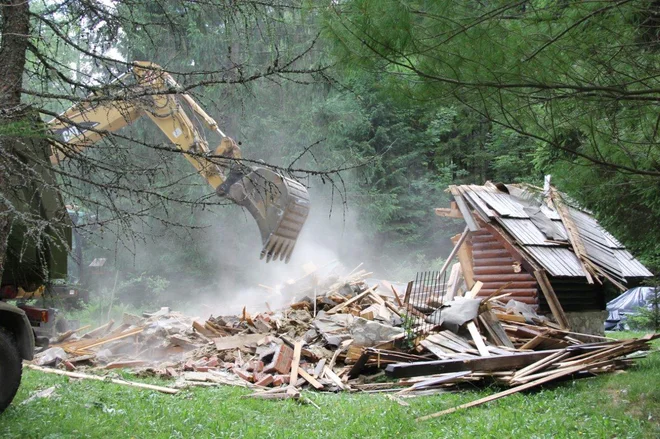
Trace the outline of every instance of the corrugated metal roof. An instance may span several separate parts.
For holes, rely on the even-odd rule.
[[[529,252],[552,276],[561,277],[584,277],[585,275],[580,262],[573,252],[567,248],[542,246],[533,246],[525,246],[525,250]]]
[[[568,233],[565,227],[561,221],[562,220],[553,220],[553,222],[557,231],[558,231],[560,236],[562,240],[567,241],[568,241]]]
[[[512,235],[520,244],[527,245],[558,246],[558,244],[552,242],[548,242],[546,236],[535,226],[533,222],[528,219],[506,218],[500,218],[499,221]]]
[[[476,190],[473,190],[471,185],[467,190],[466,187],[462,185],[461,190],[472,205],[477,208],[477,210],[482,212],[482,216],[485,215],[491,218],[498,215],[488,207],[481,198],[477,195]]]
[[[552,209],[545,204],[542,203],[540,208],[542,213],[546,216],[552,220],[559,220],[561,219],[558,213],[553,209]]]
[[[498,213],[501,217],[526,218],[530,218],[523,209],[523,206],[517,202],[508,194],[500,192],[498,193],[484,190],[482,191],[474,191],[483,201]]]
[[[534,205],[533,200],[517,188],[510,194],[500,191],[495,185],[488,183],[484,186],[469,185],[457,186],[464,195],[467,202],[484,216],[484,220],[495,218],[514,239],[540,264],[553,276],[568,277],[584,277],[585,275],[581,264],[574,252],[566,246],[549,241],[525,211],[525,206]],[[643,265],[633,258],[615,238],[601,227],[589,213],[570,207],[569,211],[575,223],[585,248],[586,256],[591,262],[610,275],[621,280],[627,277],[647,277],[652,275]],[[568,241],[568,233],[558,214],[553,208],[541,203],[541,213],[551,220],[558,234],[557,239]],[[516,194],[524,197],[519,199]]]
[[[605,237],[609,242],[607,247],[614,249],[625,249],[625,246],[619,242],[616,238],[604,229],[601,228],[603,233]]]
[[[623,249],[614,249],[612,252],[622,268],[623,276],[628,277],[650,277],[654,275],[630,254],[627,250]]]
[[[578,228],[578,232],[583,241],[586,252],[589,259],[612,275],[620,278],[624,277],[621,267],[611,248],[609,247],[610,243],[609,239],[604,235],[604,231],[595,219],[583,212],[574,208],[569,208],[570,214]]]

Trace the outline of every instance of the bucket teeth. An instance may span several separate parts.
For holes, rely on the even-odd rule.
[[[289,261],[299,235],[309,213],[310,204],[308,191],[303,185],[296,181],[285,177],[267,168],[254,168],[252,171],[231,185],[231,189],[225,192],[233,201],[247,209],[256,220],[261,233],[263,246],[260,257],[268,262],[275,260]]]

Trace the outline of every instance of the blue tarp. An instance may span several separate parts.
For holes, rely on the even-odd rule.
[[[616,298],[606,304],[606,308],[608,315],[605,325],[605,330],[610,330],[625,329],[625,321],[627,315],[637,315],[639,307],[651,309],[652,305],[652,299],[655,295],[657,289],[660,296],[660,287],[637,287],[626,291]]]

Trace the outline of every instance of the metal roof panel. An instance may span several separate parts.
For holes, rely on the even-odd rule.
[[[529,218],[528,214],[523,210],[523,206],[514,199],[508,194],[499,192],[497,193],[485,190],[481,191],[475,191],[476,194],[489,206],[503,217],[524,218]]]
[[[650,277],[654,275],[637,260],[625,249],[613,249],[612,251],[620,266],[624,277]]]
[[[586,276],[578,259],[572,251],[566,248],[542,246],[525,246],[525,250],[531,254],[552,276],[561,277],[582,277]]]
[[[546,237],[534,224],[530,219],[506,218],[500,218],[499,221],[512,235],[520,244],[526,245],[559,246],[556,243],[548,242]]]

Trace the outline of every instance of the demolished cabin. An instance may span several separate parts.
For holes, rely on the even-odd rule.
[[[468,290],[478,281],[484,282],[478,296],[489,296],[496,292],[532,306],[542,313],[551,313],[562,326],[570,326],[572,330],[594,333],[602,332],[605,306],[605,289],[612,285],[622,290],[636,286],[644,279],[652,276],[651,272],[638,261],[588,213],[575,207],[566,197],[547,184],[544,191],[519,185],[495,184],[488,182],[484,185],[461,185],[448,187],[454,199],[450,208],[436,208],[436,215],[464,219],[467,224],[467,238],[457,254]],[[452,240],[458,243],[459,235]]]

